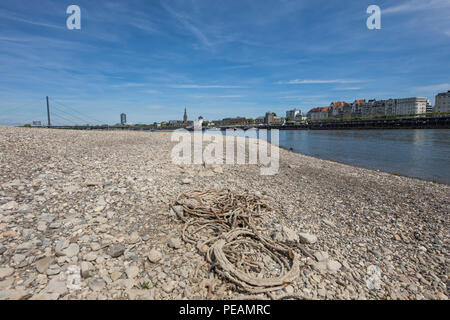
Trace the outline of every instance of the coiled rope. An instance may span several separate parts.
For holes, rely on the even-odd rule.
[[[262,219],[264,213],[270,211],[270,207],[264,199],[248,193],[239,193],[228,190],[207,190],[181,194],[176,201],[172,208],[180,219],[185,223],[182,232],[182,240],[196,246],[216,272],[236,285],[243,291],[253,294],[266,293],[282,289],[295,280],[299,273],[299,263],[298,256],[288,245],[274,241],[269,237],[263,235],[258,224]]]

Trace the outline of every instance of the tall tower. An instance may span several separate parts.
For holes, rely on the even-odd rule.
[[[186,123],[187,123],[188,118],[187,115],[186,108],[184,109],[184,113],[183,122]]]

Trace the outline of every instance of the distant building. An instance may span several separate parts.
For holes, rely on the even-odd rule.
[[[248,119],[249,118],[243,117],[236,117],[234,118],[225,118],[220,122],[224,125],[231,125],[246,124]]]
[[[275,117],[275,113],[271,112],[267,112],[264,119],[264,123],[266,124],[270,124],[274,122]]]
[[[406,98],[396,99],[397,101],[396,110],[395,114],[397,115],[418,114],[422,114],[426,113],[427,99],[425,98],[415,97],[411,97],[413,98]]]
[[[42,126],[41,121],[32,121],[32,126],[35,127],[41,127]]]
[[[358,99],[360,100],[355,100],[351,105],[351,113],[352,117],[361,117],[362,113],[362,108],[363,104],[367,101],[364,99]]]
[[[444,93],[440,93],[436,95],[435,100],[435,105],[433,109],[434,112],[450,112],[450,89],[448,92]]]
[[[123,126],[124,125],[127,123],[126,117],[126,114],[122,113],[120,116],[120,122]]]
[[[265,120],[265,117],[263,116],[259,116],[261,117],[258,117],[254,120],[255,124],[263,124]]]
[[[295,109],[286,111],[286,119],[293,120],[291,121],[295,120],[298,114],[301,114],[301,111],[294,108]]]
[[[194,121],[194,130],[201,130],[203,126],[203,122],[204,120],[202,116],[200,116],[197,121]]]
[[[313,120],[321,119],[325,119],[329,117],[330,107],[318,107],[310,110],[307,114],[307,118]]]
[[[426,113],[432,113],[433,111],[433,107],[430,102],[431,101],[427,100]]]
[[[188,120],[186,107],[184,110],[183,123],[185,123],[186,124]]]

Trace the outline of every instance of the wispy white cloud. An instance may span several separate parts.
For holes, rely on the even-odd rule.
[[[149,84],[141,83],[134,83],[128,82],[130,83],[117,84],[112,86],[112,87],[119,88],[124,88],[139,87],[143,87],[148,85]]]
[[[206,99],[204,98],[211,99],[215,99],[213,98],[222,99],[229,99],[238,98],[242,98],[245,96],[239,95],[193,95],[190,97],[197,99]]]
[[[362,88],[358,87],[344,87],[340,88],[335,88],[332,90],[342,91],[346,91],[359,90]]]
[[[1,13],[0,14],[0,18],[28,24],[58,29],[65,29],[66,27],[64,22],[60,25],[58,25],[47,23],[37,21],[26,19],[10,13],[9,14]]]
[[[188,85],[171,85],[168,87],[179,89],[219,89],[238,88],[247,88],[242,86],[226,85],[202,85],[190,84]]]
[[[391,14],[404,13],[408,12],[426,10],[433,9],[437,9],[450,8],[450,1],[446,0],[410,0],[394,6],[385,9],[381,9],[382,14]]]
[[[168,6],[166,1],[162,2],[161,3],[162,7],[174,17],[188,30],[205,46],[211,48],[212,44],[203,32],[191,22],[189,17],[186,15],[182,13],[176,11],[169,6]]]
[[[293,79],[295,80],[284,81],[280,81],[276,83],[279,84],[293,84],[297,85],[308,84],[337,84],[356,83],[363,82],[363,80],[354,80],[336,79],[316,80],[309,80]]]
[[[422,92],[427,92],[425,91],[431,92],[446,91],[450,90],[450,83],[443,83],[441,84],[430,85],[424,86],[419,86],[414,88],[414,90]]]

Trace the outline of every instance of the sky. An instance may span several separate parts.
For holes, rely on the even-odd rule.
[[[114,124],[120,122],[120,113],[126,113],[129,123],[150,123],[168,120],[182,120],[185,106],[190,120],[202,116],[208,120],[242,116],[256,118],[270,111],[283,116],[287,110],[295,108],[305,111],[318,106],[327,106],[333,101],[353,101],[357,99],[377,99],[411,97],[427,97],[434,105],[434,96],[450,88],[450,0],[335,1],[331,0],[140,0],[115,1],[53,0],[1,0],[0,8],[0,125],[21,125],[35,120],[47,123],[45,96],[49,96],[52,124]],[[68,6],[74,4],[81,8],[81,30],[69,30],[66,25]],[[369,5],[378,5],[381,10],[381,30],[368,30],[366,22],[370,15],[366,11]]]

